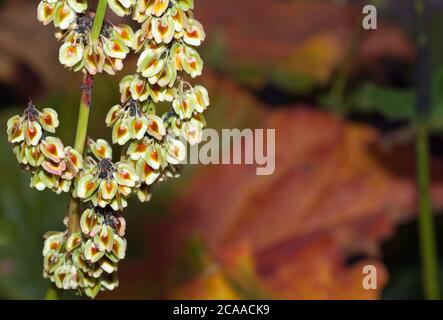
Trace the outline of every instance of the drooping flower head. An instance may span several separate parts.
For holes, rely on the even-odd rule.
[[[77,16],[76,21],[69,28],[58,33],[57,36],[63,42],[59,52],[59,59],[61,64],[76,71],[84,70],[93,75],[104,71],[112,75],[123,68],[123,61],[129,52],[129,47],[132,43],[133,33],[132,29],[126,25],[115,26],[108,22],[105,22],[97,42],[92,41],[91,34],[93,24],[94,14],[91,13]]]
[[[59,125],[58,115],[55,110],[49,108],[45,108],[40,112],[31,101],[21,117],[17,115],[9,119],[7,124],[8,140],[13,146],[13,150],[18,162],[24,169],[33,173],[30,186],[39,190],[50,189],[57,193],[68,192],[71,186],[71,182],[83,167],[83,160],[81,155],[71,147],[65,147],[59,138],[49,135],[55,133],[56,129]]]
[[[119,285],[117,276],[118,262],[125,258],[127,245],[125,237],[126,222],[120,213],[114,211],[108,207],[103,208],[87,208],[81,215],[79,232],[72,233],[64,232],[51,232],[46,234],[43,251],[44,261],[44,268],[43,275],[61,289],[72,289],[93,298],[101,291],[112,290]]]
[[[113,163],[110,157],[112,153],[109,145],[102,140],[98,142],[90,141],[91,151],[97,158],[88,157],[84,169],[77,178],[73,195],[85,202],[91,202],[94,206],[103,208],[109,206],[116,210],[121,210],[127,206],[127,198],[131,196],[136,190],[139,178],[135,172],[135,168],[129,163],[122,161]]]

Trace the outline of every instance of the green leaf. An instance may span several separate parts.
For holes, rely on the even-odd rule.
[[[386,87],[372,83],[366,83],[352,92],[347,102],[348,110],[355,111],[362,113],[378,113],[389,120],[396,120],[413,122],[415,119],[415,114],[416,94],[414,88],[398,88]],[[443,68],[433,72],[432,79],[431,93],[432,99],[431,111],[429,120],[430,126],[432,130],[443,130]]]
[[[375,112],[380,114],[390,120],[413,120],[415,113],[415,92],[411,89],[398,89],[385,87],[370,83],[366,83],[356,90],[350,97],[349,102],[351,110],[363,113],[371,113]]]

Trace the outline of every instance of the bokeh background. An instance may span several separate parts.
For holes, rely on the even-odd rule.
[[[395,299],[422,298],[417,228],[414,153],[415,60],[414,19],[409,0],[356,1],[317,0],[196,0],[196,17],[203,22],[208,38],[202,50],[206,72],[198,81],[209,89],[212,104],[207,117],[209,128],[276,128],[277,139],[275,175],[256,177],[254,166],[187,166],[182,178],[156,186],[152,203],[141,205],[134,199],[125,213],[128,223],[128,255],[119,268],[120,287],[113,292],[98,296],[104,299],[145,299],[162,298],[231,299],[260,298],[291,299]],[[6,120],[23,109],[30,97],[40,106],[51,106],[57,110],[61,119],[60,134],[65,141],[73,141],[77,116],[80,76],[67,71],[57,62],[58,46],[51,26],[44,27],[36,21],[36,0],[1,0],[0,8],[0,298],[21,299],[42,299],[49,284],[42,277],[42,236],[47,230],[63,230],[62,220],[67,212],[68,197],[29,189],[29,175],[19,170],[6,139]],[[432,195],[435,214],[442,274],[443,266],[443,183],[443,1],[434,0],[428,19],[432,54]],[[108,109],[119,101],[118,82],[124,75],[135,71],[133,56],[116,77],[97,76],[94,90],[90,137],[111,138],[103,120]],[[366,31],[361,28],[362,5],[377,4],[379,18],[377,31]],[[378,271],[378,290],[362,289],[362,265],[374,264]],[[63,298],[79,298],[65,293]]]

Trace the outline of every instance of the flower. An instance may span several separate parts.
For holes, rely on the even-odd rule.
[[[186,43],[193,46],[200,46],[201,44],[204,40],[206,36],[202,25],[199,21],[196,20],[191,18],[188,18],[184,27],[183,40]]]
[[[136,4],[136,0],[108,0],[108,4],[112,11],[117,15],[121,17],[128,15],[131,11],[131,7]]]
[[[88,139],[88,149],[92,154],[95,158],[101,160],[106,158],[111,159],[112,157],[112,148],[111,146],[106,140],[102,139],[98,139],[95,141],[91,139]]]

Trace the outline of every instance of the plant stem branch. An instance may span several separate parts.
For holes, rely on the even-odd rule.
[[[81,89],[81,98],[80,102],[78,120],[75,139],[75,148],[80,154],[84,154],[85,145],[89,120],[90,109],[91,105],[91,97],[94,79],[90,74],[86,73],[83,78],[83,81]],[[71,198],[69,206],[69,212],[68,229],[70,234],[80,231],[80,222],[79,224],[80,216],[80,206],[78,200]]]
[[[60,294],[59,290],[53,285],[51,285],[48,289],[45,296],[45,300],[59,300]]]
[[[344,97],[346,92],[350,75],[355,58],[357,49],[360,42],[361,35],[360,26],[361,21],[358,21],[358,25],[356,25],[350,39],[349,44],[347,47],[344,59],[341,63],[333,80],[330,90],[328,94],[328,103],[330,107],[334,107],[337,112],[342,116],[346,114],[347,110]]]
[[[91,39],[93,43],[97,42],[99,38],[102,28],[106,12],[107,6],[107,0],[99,0],[96,11],[93,25],[91,33]]]
[[[417,178],[419,198],[418,200],[419,218],[420,249],[421,253],[423,283],[425,296],[428,299],[432,300],[439,299],[438,268],[438,264],[436,250],[435,230],[432,212],[432,207],[430,195],[430,191],[429,146],[429,132],[426,124],[420,124],[418,130],[416,146],[417,166]]]
[[[425,20],[426,14],[426,1],[422,0],[415,0],[415,9],[417,20],[417,39],[418,51],[417,74],[417,95],[416,112],[418,124],[418,129],[416,139],[417,182],[418,200],[419,222],[420,251],[421,255],[423,284],[424,292],[426,299],[432,300],[439,299],[438,266],[437,251],[435,229],[432,212],[432,205],[430,193],[430,184],[431,180],[430,173],[429,124],[428,123],[431,106],[431,102],[430,87],[431,83],[430,72],[430,56],[427,37]]]
[[[79,153],[83,154],[84,150],[87,133],[89,117],[92,95],[93,84],[94,80],[92,76],[86,73],[83,78],[83,81],[81,89],[81,97],[79,109],[79,113],[74,147]]]

